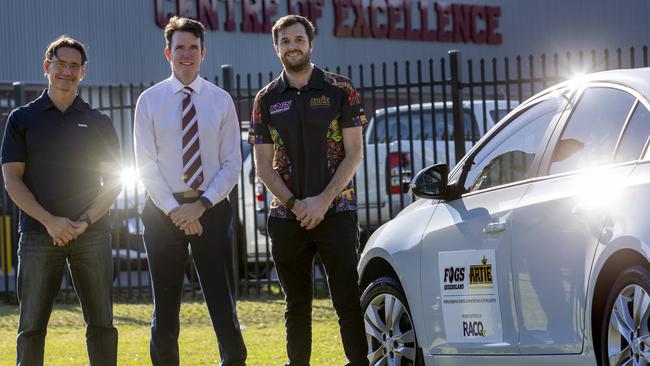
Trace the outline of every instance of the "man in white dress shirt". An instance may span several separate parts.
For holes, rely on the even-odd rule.
[[[201,23],[187,18],[172,17],[164,31],[166,42],[165,55],[171,66],[173,75],[143,92],[138,100],[135,115],[135,148],[138,170],[149,197],[141,214],[145,228],[144,239],[153,287],[154,311],[151,328],[150,353],[153,365],[178,365],[179,314],[185,266],[187,262],[189,244],[205,300],[217,335],[222,365],[245,365],[246,351],[237,318],[233,289],[231,244],[232,236],[231,224],[232,212],[227,196],[237,182],[241,169],[240,136],[239,123],[234,104],[229,94],[199,76],[200,66],[205,54],[204,42],[205,28]]]

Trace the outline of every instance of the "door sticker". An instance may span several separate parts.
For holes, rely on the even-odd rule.
[[[469,251],[439,252],[439,273],[443,315],[447,343],[498,343],[503,341],[503,333],[499,303],[497,275],[494,250],[473,250]]]

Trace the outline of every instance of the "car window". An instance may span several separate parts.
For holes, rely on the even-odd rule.
[[[639,158],[650,134],[650,113],[646,107],[639,102],[627,126],[622,139],[615,156],[614,163],[636,160]]]
[[[434,140],[432,117],[432,113],[430,109],[426,109],[421,112],[418,110],[412,110],[410,123],[413,129],[412,139],[417,140]],[[389,134],[386,133],[386,121],[384,115],[380,115],[375,119],[376,123],[374,124],[377,134],[371,133],[371,142],[378,143],[392,142],[398,140],[398,132],[397,113],[388,113],[388,126]],[[435,139],[440,140],[449,139],[453,139],[453,115],[450,107],[446,112],[447,118],[447,129],[445,132],[445,114],[443,109],[435,109]],[[463,109],[464,129],[465,140],[472,140],[472,136],[478,137],[479,132],[478,127],[470,109]],[[403,140],[409,139],[409,117],[408,112],[404,111],[399,114],[399,127],[400,125],[399,137]]]
[[[241,145],[242,149],[241,154],[242,152],[242,160],[245,160],[251,152],[251,150],[252,146],[246,141],[242,141]]]
[[[579,169],[584,169],[611,162],[615,145],[624,123],[636,98],[628,93],[617,89],[600,87],[594,87],[585,90],[573,112],[553,152],[549,169],[549,174],[556,174]]]
[[[478,152],[474,159],[472,168],[468,171],[464,186],[467,191],[475,191],[526,179],[530,173],[529,170],[546,132],[551,122],[562,112],[563,98],[557,97],[552,99],[547,99],[531,107],[519,115],[500,131]]]
[[[491,109],[493,110],[489,110],[488,112],[492,120],[495,124],[500,121],[499,120],[507,115],[508,111],[507,109],[497,109],[499,110]]]

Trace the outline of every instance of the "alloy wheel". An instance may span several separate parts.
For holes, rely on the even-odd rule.
[[[610,366],[641,366],[650,365],[650,331],[648,324],[650,313],[650,294],[636,283],[623,288],[618,295],[611,310],[607,341],[607,354]]]
[[[415,333],[410,315],[405,305],[396,297],[390,294],[380,294],[374,297],[366,309],[364,315],[365,328],[368,344],[368,357],[371,366],[406,366],[415,365],[416,353],[416,344]]]

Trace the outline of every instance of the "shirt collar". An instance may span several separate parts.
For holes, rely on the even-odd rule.
[[[77,95],[72,105],[72,107],[78,110],[78,111],[82,111],[84,109],[85,105],[85,104],[82,99],[79,95]]]
[[[50,109],[54,107],[54,105],[49,96],[47,93],[49,89],[44,89],[42,93],[36,101],[42,110],[45,110]]]
[[[205,81],[200,75],[197,75],[193,82],[188,85],[192,89],[194,93],[199,94],[201,93],[202,88]],[[173,93],[175,94],[181,91],[185,86],[182,82],[181,82],[172,74],[169,79],[170,81]]]
[[[54,104],[48,94],[48,89],[44,89],[44,90],[37,100],[37,103],[39,103],[41,110],[46,110],[57,107]],[[84,104],[80,96],[77,95],[71,106],[73,108],[77,110],[82,111],[84,106]]]
[[[309,80],[305,88],[323,89],[324,85],[324,72],[320,69],[318,67],[314,66]],[[278,79],[278,84],[279,92],[282,93],[290,87],[286,74],[284,69]]]

